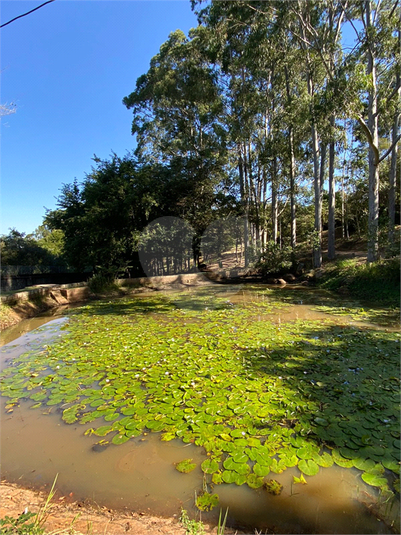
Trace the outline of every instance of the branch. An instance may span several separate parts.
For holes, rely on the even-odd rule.
[[[375,12],[373,19],[373,26],[376,23],[379,12],[380,12],[381,0],[378,0],[378,1]]]
[[[401,138],[401,134],[398,135],[398,136],[391,145],[385,153],[379,158],[378,163],[379,163],[385,159],[391,152],[395,146]]]
[[[374,153],[375,160],[375,164],[378,165],[380,162],[379,156],[379,152],[377,146],[374,144],[371,132],[370,131],[363,118],[359,115],[358,114],[357,119],[360,125],[364,131],[366,135],[368,142]]]
[[[395,88],[391,94],[387,97],[386,101],[387,105],[392,99],[399,91],[401,87],[401,86],[400,82],[398,82]]]
[[[342,21],[345,16],[345,10],[347,6],[347,1],[349,0],[346,0],[345,5],[344,7],[341,3],[341,5],[342,11],[337,22],[335,33],[335,38],[334,42],[337,43],[341,29]]]
[[[2,28],[15,21],[18,19],[19,19],[30,14],[44,6],[55,1],[56,0],[49,0],[47,1],[35,8],[25,13],[20,15],[1,25],[0,24],[0,28]]]
[[[398,0],[397,0],[394,5],[390,13],[388,18],[391,19],[392,16],[395,10],[398,5],[399,1],[398,3]]]

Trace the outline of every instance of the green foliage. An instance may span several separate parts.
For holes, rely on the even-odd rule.
[[[63,255],[63,237],[59,234],[56,239],[52,232],[47,235],[48,241],[41,239],[37,239],[36,235],[28,235],[19,232],[15,229],[11,229],[8,235],[3,235],[0,237],[1,257],[3,266],[28,266],[34,268],[39,272],[41,268],[49,269],[50,266],[57,267],[66,267]],[[49,243],[53,237],[58,242],[57,246],[51,247]]]
[[[186,459],[182,461],[181,461],[175,465],[176,470],[183,473],[188,473],[192,471],[196,468],[196,463],[192,463],[192,459]]]
[[[368,264],[361,264],[357,259],[341,260],[332,265],[327,265],[323,277],[317,281],[320,287],[332,290],[338,290],[344,287],[350,295],[355,297],[396,307],[400,307],[400,257],[395,257]]]
[[[64,252],[65,237],[63,231],[58,229],[52,230],[45,224],[44,224],[35,229],[34,236],[39,246],[48,251],[52,255],[57,258],[63,258]]]
[[[216,494],[211,494],[207,492],[203,492],[200,496],[197,496],[196,500],[196,504],[197,508],[201,511],[209,511],[216,507],[219,502],[219,496]]]
[[[224,533],[226,525],[227,517],[229,508],[227,507],[223,520],[222,522],[222,510],[220,509],[218,522],[217,531],[217,535],[224,535]]]
[[[113,276],[101,273],[99,273],[92,276],[88,281],[88,286],[91,293],[98,294],[103,294],[111,292],[119,292],[119,286],[117,285]]]
[[[276,495],[280,495],[282,491],[283,487],[284,486],[277,481],[278,480],[271,479],[266,481],[265,480],[264,486],[267,491],[271,494]]]
[[[44,528],[40,527],[34,519],[36,518],[36,514],[30,512],[26,512],[21,514],[15,518],[7,515],[2,519],[0,519],[0,535],[40,535],[44,534]]]
[[[293,252],[291,247],[286,246],[280,247],[280,245],[270,241],[265,247],[260,257],[259,261],[255,266],[261,273],[265,277],[271,274],[279,274],[288,271],[292,265],[292,256]]]
[[[189,519],[188,514],[186,510],[182,509],[181,514],[180,521],[186,531],[186,535],[204,535],[205,531],[203,523],[199,521]]]

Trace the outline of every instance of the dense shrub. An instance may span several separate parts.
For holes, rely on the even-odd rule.
[[[266,276],[272,274],[278,274],[289,270],[292,265],[292,248],[287,246],[282,247],[271,240],[265,246],[255,267],[260,271],[263,276]]]

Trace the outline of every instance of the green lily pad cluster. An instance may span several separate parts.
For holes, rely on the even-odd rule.
[[[398,325],[399,321],[399,309],[373,309],[363,306],[348,305],[344,302],[343,306],[337,305],[338,306],[329,305],[331,306],[323,305],[314,306],[313,309],[333,315],[340,316],[346,316],[352,318],[353,320],[365,322],[372,322],[384,325]]]
[[[102,443],[121,444],[146,432],[158,432],[163,442],[177,439],[204,448],[207,457],[200,467],[210,483],[245,484],[252,488],[261,488],[273,475],[295,466],[299,471],[299,482],[333,465],[360,470],[363,481],[381,489],[399,491],[400,436],[399,427],[399,334],[369,328],[341,327],[330,321],[296,321],[278,324],[272,321],[256,321],[261,308],[271,311],[280,299],[280,293],[259,291],[243,306],[238,298],[234,304],[222,294],[175,294],[173,299],[163,294],[112,301],[96,301],[72,313],[64,334],[54,345],[21,356],[1,373],[2,393],[9,398],[8,409],[21,400],[30,400],[33,408],[61,410],[65,423],[94,424],[85,434],[103,437]],[[178,470],[189,471],[192,461],[186,460]]]

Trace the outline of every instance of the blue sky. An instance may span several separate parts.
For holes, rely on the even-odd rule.
[[[30,233],[42,223],[46,208],[54,209],[63,183],[71,183],[76,177],[80,182],[91,169],[93,154],[106,159],[113,151],[122,156],[135,147],[131,132],[132,112],[124,107],[121,99],[134,90],[137,78],[148,70],[150,60],[171,32],[179,28],[186,33],[197,24],[188,0],[58,0],[1,29],[1,104],[16,103],[17,113],[1,118],[1,209],[0,234],[7,234],[10,228],[15,228],[21,232]],[[1,0],[1,24],[37,6],[44,1]]]

